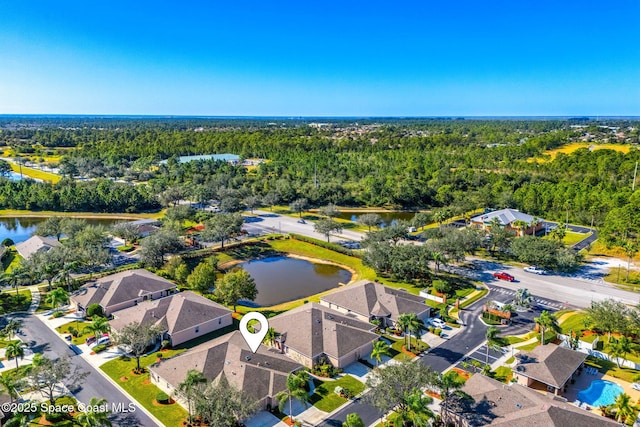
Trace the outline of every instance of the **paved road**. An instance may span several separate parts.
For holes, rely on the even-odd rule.
[[[88,404],[92,397],[102,397],[111,403],[123,403],[124,408],[133,402],[115,386],[106,379],[92,366],[81,357],[75,354],[64,341],[35,316],[27,314],[15,315],[23,321],[20,337],[34,352],[41,353],[51,358],[57,358],[63,356],[69,356],[73,364],[90,373],[86,378],[80,389],[73,394],[79,401]],[[142,411],[138,409],[133,413],[112,414],[112,423],[116,426],[141,426],[150,427],[158,425]]]

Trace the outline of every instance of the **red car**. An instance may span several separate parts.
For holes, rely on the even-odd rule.
[[[515,277],[505,272],[501,272],[499,273],[494,273],[493,275],[495,278],[503,280],[512,282],[515,281]]]

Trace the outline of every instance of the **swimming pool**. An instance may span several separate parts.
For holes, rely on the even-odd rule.
[[[583,402],[595,407],[613,404],[615,401],[616,397],[624,392],[623,388],[619,385],[610,381],[604,380],[594,380],[587,389],[583,390],[578,393],[578,399]]]

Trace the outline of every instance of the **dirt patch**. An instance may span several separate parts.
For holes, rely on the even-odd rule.
[[[118,379],[122,382],[125,382],[129,380],[129,378],[125,376],[123,376]]]
[[[151,384],[151,383],[150,379],[147,379],[143,381],[142,384],[146,385]]]

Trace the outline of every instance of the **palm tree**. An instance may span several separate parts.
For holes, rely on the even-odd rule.
[[[184,381],[178,385],[178,392],[186,398],[188,406],[188,413],[189,423],[191,423],[193,418],[192,409],[192,400],[198,393],[203,385],[207,384],[207,380],[203,373],[194,369],[188,371]]]
[[[632,351],[633,346],[631,341],[625,336],[621,336],[618,340],[616,340],[610,344],[611,350],[611,356],[615,357],[618,368],[621,368],[620,361],[621,356],[624,359],[628,353]]]
[[[4,390],[10,397],[12,404],[14,400],[19,398],[18,389],[22,387],[25,383],[23,379],[19,378],[17,375],[10,374],[0,375],[0,385]]]
[[[487,329],[486,334],[486,357],[485,364],[489,365],[489,350],[493,350],[500,351],[503,345],[503,340],[497,335],[501,332],[496,326],[492,326]]]
[[[78,416],[76,420],[80,425],[82,427],[111,427],[112,425],[108,418],[109,414],[109,410],[96,410],[99,408],[106,408],[107,400],[103,398],[99,399],[92,396],[89,405],[93,410],[83,412]]]
[[[16,364],[16,369],[19,367],[18,358],[23,359],[24,357],[24,353],[25,343],[20,340],[12,340],[7,344],[6,348],[6,352],[5,354],[8,359],[15,358]]]
[[[19,286],[24,283],[26,276],[26,270],[20,267],[16,267],[10,271],[5,273],[3,278],[3,282],[8,284],[12,287],[16,289],[16,294],[20,293],[19,292]]]
[[[273,345],[280,334],[272,327],[269,327],[266,334],[265,335],[264,342],[269,345]]]
[[[525,221],[521,220],[517,220],[513,222],[513,226],[518,230],[518,235],[522,236],[524,234],[524,230],[528,228],[529,226],[529,224]]]
[[[17,333],[20,329],[22,323],[21,321],[16,319],[11,319],[7,324],[2,331],[3,334],[11,340],[12,340]]]
[[[443,410],[442,413],[446,413],[447,406],[454,395],[465,394],[460,389],[464,386],[465,382],[455,371],[448,371],[447,373],[439,375],[436,381],[436,386],[439,390],[442,401],[441,406]]]
[[[434,414],[428,406],[434,401],[430,396],[426,396],[421,390],[417,389],[412,392],[406,399],[405,403],[398,405],[397,414],[395,425],[399,420],[403,426],[425,427],[429,426],[429,420],[434,418]]]
[[[554,315],[550,314],[547,310],[544,310],[539,317],[534,318],[534,322],[540,327],[541,333],[541,345],[545,345],[545,332],[550,329],[558,333],[560,329],[557,320]]]
[[[431,253],[431,257],[434,262],[436,267],[436,271],[440,271],[440,265],[442,264],[446,264],[446,258],[443,253],[435,251]]]
[[[634,416],[635,412],[634,408],[631,404],[631,398],[628,394],[624,393],[617,396],[615,402],[611,406],[613,410],[615,410],[616,421],[623,423],[628,419]]]
[[[46,297],[45,302],[55,307],[54,311],[58,311],[58,308],[62,305],[68,302],[69,298],[68,292],[61,288],[56,288],[56,289],[48,293]]]
[[[527,288],[519,288],[521,289],[517,289],[514,300],[514,302],[517,306],[524,307],[530,307],[532,302],[532,297]]]
[[[306,388],[306,385],[308,381],[308,374],[305,370],[298,373],[290,373],[287,378],[286,386],[286,390],[279,392],[275,397],[278,402],[279,409],[282,413],[288,400],[289,404],[289,413],[290,421],[294,422],[292,406],[293,399],[297,399],[304,404],[305,408],[308,406],[309,398]]]
[[[410,334],[413,333],[416,335],[424,328],[424,323],[418,317],[416,313],[405,313],[399,315],[397,322],[398,326],[405,332],[405,342],[406,344],[408,341],[407,348],[409,351],[411,348]]]
[[[356,413],[351,413],[347,415],[345,422],[342,423],[342,427],[365,427],[365,425],[360,416]]]
[[[379,340],[374,343],[371,354],[371,358],[376,360],[376,366],[378,366],[381,361],[383,356],[391,356],[390,351],[390,347],[385,341]]]
[[[106,318],[102,317],[96,317],[92,322],[83,329],[83,334],[89,333],[93,334],[96,338],[102,335],[111,331],[111,327]]]

